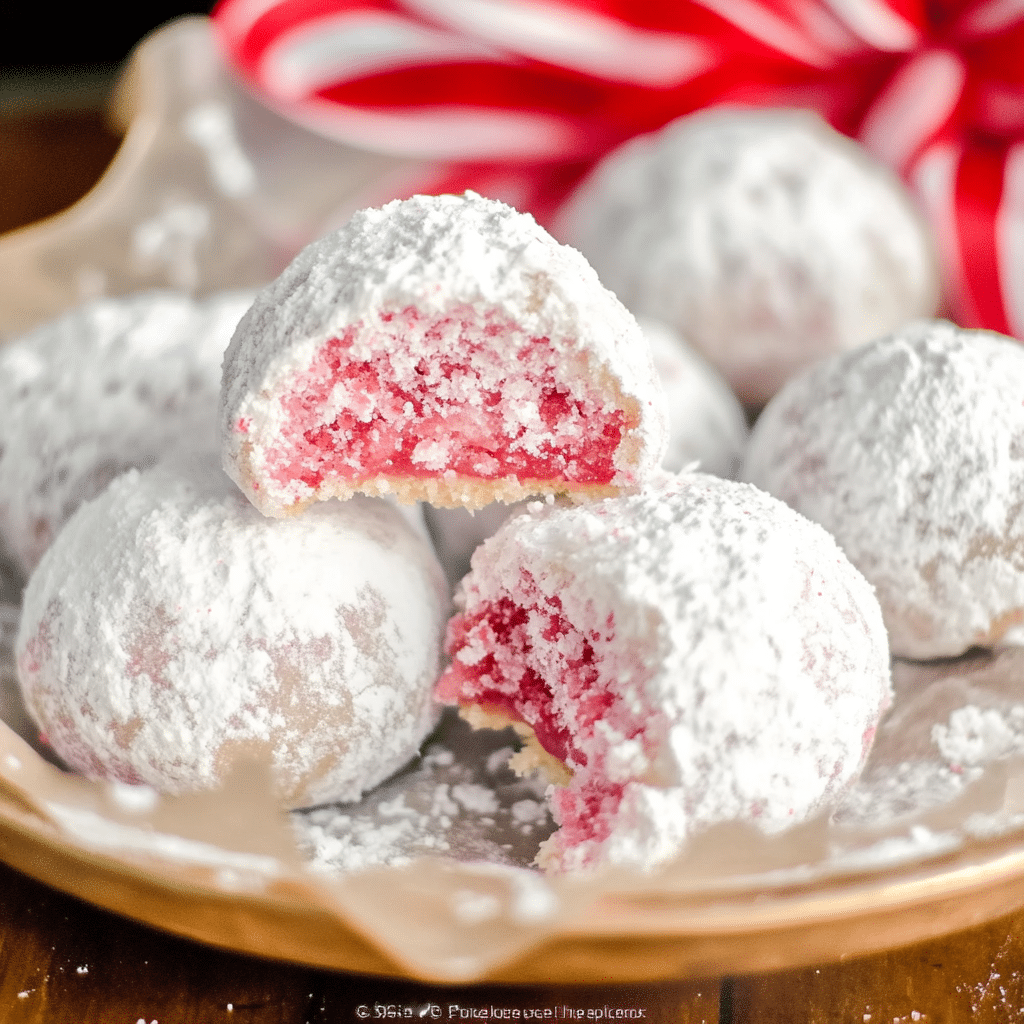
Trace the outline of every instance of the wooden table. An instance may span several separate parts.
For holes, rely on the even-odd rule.
[[[317,1024],[340,1021],[420,1019],[452,1024],[501,1019],[501,1011],[551,1011],[550,1021],[572,1020],[565,1008],[595,1012],[582,1021],[636,1020],[684,1024],[900,1024],[974,1021],[978,1024],[1004,1024],[1024,1018],[1024,912],[945,939],[841,964],[763,975],[644,985],[588,987],[446,987],[329,972],[250,957],[210,948],[142,926],[50,889],[0,863],[0,1023],[5,1024],[170,1024]]]
[[[216,950],[148,928],[63,895],[0,863],[0,1024],[152,1024],[213,1024],[218,1021],[252,1024],[413,1019],[474,1023],[486,1019],[533,1019],[598,1021],[633,1020],[687,1024],[776,1024],[781,1021],[827,1024],[899,1024],[971,1021],[1000,1024],[1024,1018],[1024,911],[951,937],[848,962],[774,974],[635,986],[556,988],[443,987],[328,972]],[[57,211],[80,197],[97,180],[119,143],[96,111],[0,113],[0,230],[7,230]]]

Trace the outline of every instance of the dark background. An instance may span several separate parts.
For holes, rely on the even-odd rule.
[[[20,5],[18,26],[11,17],[0,35],[0,234],[63,211],[83,196],[103,174],[120,145],[123,128],[109,117],[108,99],[130,52],[150,31],[183,14],[208,14],[214,2],[190,4],[136,0],[115,17],[112,6],[88,2],[46,4],[38,0]]]
[[[19,5],[20,17],[16,29],[14,20],[9,18],[4,32],[0,33],[0,76],[40,67],[95,65],[116,65],[123,61],[135,44],[152,29],[182,14],[208,14],[214,2],[189,4],[132,0],[115,16],[112,4],[98,4],[80,0],[74,3],[26,3]]]

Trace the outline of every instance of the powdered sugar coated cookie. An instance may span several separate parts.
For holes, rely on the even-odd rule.
[[[937,263],[929,236],[908,195],[892,173],[808,111],[718,108],[681,118],[659,132],[629,141],[601,162],[563,209],[555,234],[584,253],[603,280],[635,314],[650,316],[672,325],[722,372],[744,403],[761,406],[790,376],[817,358],[861,344],[916,317],[934,315],[938,296]]]
[[[773,829],[798,821],[837,797],[858,773],[890,691],[888,654],[881,614],[869,586],[824,531],[756,488],[700,474],[669,476],[641,493],[577,507],[540,509],[511,520],[478,549],[458,600],[461,609],[449,626],[448,647],[453,660],[438,684],[439,699],[461,705],[483,724],[515,722],[535,739],[560,782],[551,796],[559,827],[543,849],[544,864],[559,871],[615,862],[649,868],[672,857],[691,833],[716,821],[742,819]]]
[[[579,253],[559,245],[528,216],[468,192],[465,196],[420,196],[356,214],[346,226],[304,250],[278,280],[263,290],[239,326],[225,359],[222,410],[225,468],[254,503],[268,515],[284,515],[320,498],[361,492],[470,507],[552,491],[599,495],[637,487],[662,458],[666,440],[664,397],[634,318],[604,289]]]
[[[376,498],[329,503],[282,523],[260,516],[211,459],[195,456],[118,478],[100,497],[80,507],[28,581],[17,647],[18,671],[26,705],[53,748],[71,766],[91,778],[114,778],[174,793],[215,787],[237,756],[254,753],[271,757],[279,799],[290,807],[357,798],[409,760],[437,719],[431,692],[436,677],[448,593],[431,551],[395,508]]]
[[[677,472],[696,462],[701,470],[715,475],[731,478],[738,472],[748,436],[747,422],[742,408],[733,392],[719,374],[674,330],[656,321],[640,318],[641,329],[651,349],[656,369],[666,393],[669,417],[669,445],[662,464],[666,470]]]
[[[200,302],[174,292],[150,292],[127,297],[96,299],[0,348],[0,544],[19,569],[28,575],[66,520],[82,502],[98,494],[112,478],[130,467],[148,467],[183,438],[204,433],[215,435],[221,360],[234,328],[252,300],[252,293],[226,293]]]
[[[924,320],[853,352],[824,361],[794,380],[766,408],[753,433],[742,474],[832,532],[845,552],[877,589],[894,654],[921,659],[958,655],[970,647],[1020,642],[1024,635],[1024,521],[1020,500],[1024,489],[1024,350],[1015,340],[989,332],[962,330],[944,321]]]

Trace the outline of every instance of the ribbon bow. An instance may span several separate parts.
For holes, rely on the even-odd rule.
[[[1024,0],[300,0],[223,0],[213,13],[219,36],[234,67],[268,104],[321,133],[363,147],[432,161],[432,180],[419,191],[477,190],[547,219],[590,165],[619,143],[701,107],[722,102],[810,107],[900,173],[929,215],[940,249],[949,311],[963,326],[983,326],[1024,338]]]

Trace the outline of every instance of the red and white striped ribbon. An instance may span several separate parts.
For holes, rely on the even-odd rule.
[[[469,187],[512,203],[546,220],[591,163],[616,145],[700,107],[723,102],[811,106],[904,175],[936,225],[952,311],[963,324],[986,326],[1024,338],[1024,0],[225,0],[221,0],[213,18],[225,50],[240,75],[268,104],[320,133],[360,146],[430,161],[419,191],[458,191]]]

